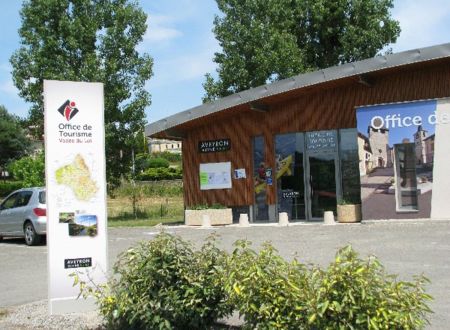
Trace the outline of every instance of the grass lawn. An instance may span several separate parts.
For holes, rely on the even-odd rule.
[[[166,224],[179,224],[183,223],[184,215],[183,197],[179,196],[174,197],[142,197],[137,203],[137,208],[136,217],[133,213],[132,201],[130,197],[124,197],[108,198],[107,204],[108,206],[108,227],[120,227],[153,226],[161,223]]]

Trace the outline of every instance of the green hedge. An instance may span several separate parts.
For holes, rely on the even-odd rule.
[[[0,182],[0,197],[5,197],[10,193],[14,191],[23,187],[23,182],[19,181],[6,181],[4,182]]]
[[[214,240],[210,240],[199,250],[195,250],[190,244],[175,236],[161,232],[153,241],[143,242],[122,254],[115,266],[112,278],[106,286],[89,286],[74,273],[75,284],[81,283],[81,293],[84,297],[95,295],[109,329],[208,329],[218,318],[230,315],[236,309],[245,321],[244,329],[423,329],[428,323],[428,315],[431,311],[427,304],[431,297],[425,293],[424,287],[428,280],[421,275],[412,281],[400,281],[393,275],[387,274],[379,261],[373,257],[363,259],[349,246],[339,250],[334,261],[326,269],[302,264],[295,260],[289,262],[282,258],[270,244],[266,243],[259,252],[251,249],[249,241],[237,241],[233,252],[229,254],[215,247]]]
[[[138,174],[137,177],[138,180],[147,181],[171,180],[177,179],[181,179],[182,177],[182,170],[179,168],[174,168],[170,167],[168,168],[150,168],[146,170],[142,173]]]

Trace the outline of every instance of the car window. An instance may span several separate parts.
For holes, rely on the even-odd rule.
[[[32,191],[22,191],[20,192],[19,192],[15,206],[18,207],[26,206],[31,198],[31,197],[33,193]]]
[[[45,191],[40,191],[39,194],[39,203],[44,204],[46,203],[46,195]]]
[[[2,209],[9,209],[14,207],[16,202],[16,199],[18,195],[18,193],[15,193],[8,198],[2,203]]]

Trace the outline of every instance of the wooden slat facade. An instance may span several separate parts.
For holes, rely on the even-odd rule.
[[[218,203],[230,206],[254,205],[253,179],[252,138],[261,135],[265,137],[265,163],[275,169],[274,138],[277,133],[299,132],[356,127],[355,107],[365,105],[399,102],[448,97],[450,97],[450,62],[446,60],[419,66],[413,65],[406,68],[391,69],[385,72],[381,71],[374,73],[371,77],[374,82],[372,87],[365,86],[354,79],[346,78],[339,81],[308,88],[308,93],[304,90],[289,92],[289,98],[278,95],[261,100],[271,108],[268,112],[251,111],[249,105],[241,106],[199,119],[180,127],[187,137],[183,141],[184,198],[186,207],[202,204]],[[199,163],[222,162],[231,161],[232,169],[245,167],[248,179],[232,180],[232,189],[211,190],[201,191],[199,183]],[[231,151],[201,154],[198,150],[198,142],[213,139],[229,138],[231,142]],[[276,204],[276,182],[267,188],[267,204]]]

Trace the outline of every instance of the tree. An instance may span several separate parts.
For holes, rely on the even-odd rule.
[[[131,156],[130,148],[136,144],[136,132],[142,132],[145,124],[144,108],[150,105],[150,95],[144,88],[146,82],[152,75],[152,59],[146,54],[139,54],[135,47],[141,42],[147,27],[146,22],[147,16],[134,0],[26,0],[21,11],[22,24],[19,33],[22,45],[12,56],[10,60],[13,68],[13,79],[21,97],[32,104],[30,111],[30,121],[35,122],[39,129],[37,134],[43,134],[43,110],[42,87],[44,79],[103,82],[105,95],[105,129],[108,182],[117,182],[121,175],[130,170]]]
[[[16,180],[22,181],[23,187],[40,187],[45,185],[45,161],[43,152],[42,152],[34,156],[29,156],[23,157],[11,163],[8,167],[9,171]]]
[[[206,93],[202,100],[206,102],[273,81],[286,78],[301,73],[372,57],[389,44],[395,42],[400,32],[399,22],[392,19],[389,11],[393,6],[393,0],[216,0],[219,8],[223,15],[215,17],[213,30],[223,52],[215,53],[214,62],[218,64],[216,80],[208,72],[204,86]]]
[[[25,131],[21,127],[21,123],[19,118],[8,113],[7,109],[2,105],[0,105],[0,168],[5,166],[11,160],[19,158],[27,153],[29,146],[29,140],[26,136]]]

